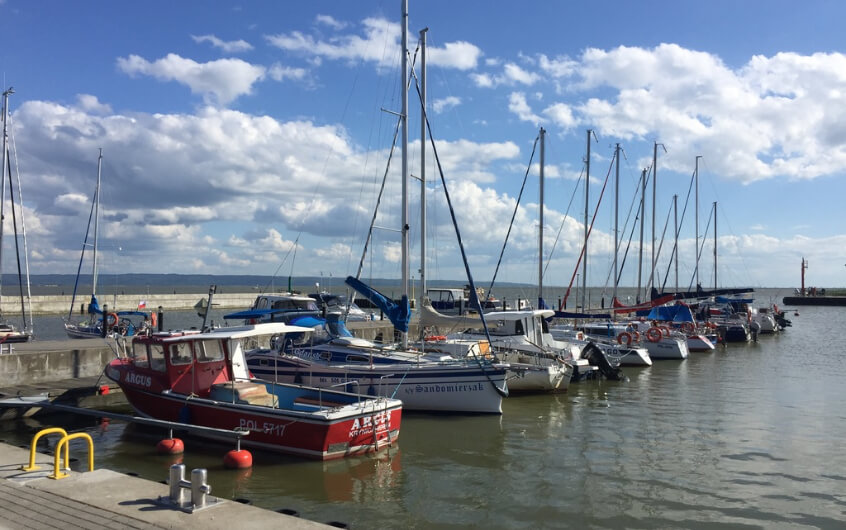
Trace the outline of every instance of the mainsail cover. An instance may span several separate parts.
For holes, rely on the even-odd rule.
[[[385,315],[389,318],[395,328],[400,332],[407,333],[409,328],[409,323],[411,316],[411,311],[409,301],[407,295],[403,295],[399,303],[394,302],[376,290],[352,276],[348,276],[344,282],[350,286],[380,308]]]

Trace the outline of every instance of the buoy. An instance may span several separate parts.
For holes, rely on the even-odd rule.
[[[246,450],[239,449],[230,451],[224,456],[224,467],[231,469],[242,469],[252,467],[252,456],[250,452]]]
[[[101,395],[108,395],[110,391],[110,389],[108,385],[100,385],[98,389],[98,394]]]
[[[180,454],[184,452],[184,445],[182,440],[178,438],[170,438],[159,441],[156,447],[158,454],[166,455],[167,454]]]

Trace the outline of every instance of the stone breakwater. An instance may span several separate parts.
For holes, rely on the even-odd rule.
[[[109,309],[122,310],[133,310],[139,307],[139,303],[144,302],[147,310],[154,310],[161,306],[164,311],[189,310],[202,298],[207,298],[207,295],[198,293],[182,293],[178,294],[142,294],[98,295],[101,305],[108,305]],[[68,313],[71,302],[71,295],[37,295],[29,298],[33,315],[59,315]],[[213,302],[215,308],[224,309],[246,309],[252,304],[256,296],[254,292],[244,293],[219,293],[214,295]],[[21,305],[20,296],[6,296],[0,302],[0,312],[4,315],[20,315]],[[74,314],[79,315],[89,303],[90,295],[76,297]]]

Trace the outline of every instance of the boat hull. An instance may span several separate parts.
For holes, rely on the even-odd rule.
[[[358,454],[375,452],[395,442],[398,436],[402,413],[401,406],[369,407],[363,406],[358,414],[331,415],[315,418],[304,410],[302,414],[277,408],[245,405],[166,392],[150,392],[119,380],[119,376],[108,375],[120,385],[129,403],[139,415],[160,420],[227,430],[243,429],[250,432],[240,440],[243,445],[319,460],[330,460]],[[212,434],[202,434],[207,438],[231,442],[233,438]]]
[[[348,390],[372,396],[392,397],[402,400],[404,409],[429,412],[484,413],[501,414],[502,393],[506,393],[506,368],[493,366],[482,369],[469,363],[461,366],[418,364],[409,363],[376,365],[334,364],[328,365],[307,360],[291,355],[275,355],[269,354],[248,355],[248,368],[254,376],[263,380],[306,385],[326,388],[348,385]]]

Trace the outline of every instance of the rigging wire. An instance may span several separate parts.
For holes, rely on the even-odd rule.
[[[585,165],[583,165],[582,170],[576,182],[568,205],[563,217],[548,257],[543,273],[544,277],[546,277],[547,270],[550,264],[562,231],[568,218],[570,209],[574,200],[576,192],[578,191],[578,184],[581,182],[582,178],[585,174]]]
[[[487,293],[489,298],[493,288],[503,257],[509,238],[519,207],[522,196],[524,191],[528,176],[532,166],[532,161],[536,151],[537,146],[539,139],[539,135],[535,139],[527,168],[516,200],[514,209],[499,256]]]

